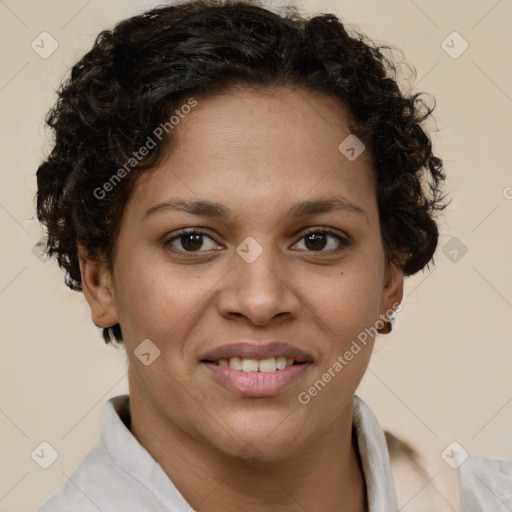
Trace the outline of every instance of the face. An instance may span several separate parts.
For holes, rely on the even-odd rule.
[[[100,271],[85,290],[97,326],[121,325],[130,365],[130,393],[167,431],[186,432],[195,440],[228,455],[239,455],[247,442],[256,447],[260,456],[270,460],[288,456],[328,436],[350,418],[352,398],[367,367],[373,344],[372,336],[361,344],[361,333],[375,324],[402,297],[402,274],[392,267],[387,271],[380,232],[375,186],[370,160],[365,153],[351,161],[337,147],[350,133],[348,112],[340,102],[320,94],[283,88],[271,92],[237,91],[201,101],[178,125],[168,159],[139,179],[124,212],[114,253],[112,277],[102,267],[88,267]],[[135,354],[144,352],[145,365]],[[85,283],[88,271],[84,263],[82,269]],[[352,347],[352,358],[344,357]]]

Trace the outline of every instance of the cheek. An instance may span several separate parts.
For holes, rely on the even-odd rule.
[[[165,326],[171,325],[171,317],[179,315],[184,303],[182,291],[183,287],[178,278],[164,272],[164,267],[152,264],[141,256],[135,255],[129,258],[118,258],[116,270],[116,282],[114,288],[116,308],[118,319],[122,326],[128,330],[130,335],[137,339],[141,336],[150,338],[158,333],[158,328],[164,326],[163,321],[167,319]]]
[[[119,321],[131,339],[128,343],[135,344],[146,338],[153,339],[163,346],[171,338],[176,342],[180,330],[184,329],[207,299],[208,291],[215,283],[215,279],[209,278],[206,272],[186,266],[179,268],[162,259],[157,260],[148,256],[134,255],[129,258],[119,259],[117,269],[118,284],[115,286],[116,310]]]
[[[342,331],[362,329],[375,322],[378,316],[383,286],[383,274],[384,270],[383,257],[379,258],[379,249],[376,248],[372,251],[361,252],[358,256],[342,267],[340,273],[323,288],[317,290],[318,301],[322,303],[322,317],[330,319],[330,323],[337,325]]]

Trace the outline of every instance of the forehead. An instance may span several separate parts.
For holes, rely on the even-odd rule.
[[[332,160],[340,155],[338,147],[341,141],[351,133],[349,111],[341,101],[321,93],[306,91],[299,88],[282,87],[274,89],[258,90],[243,88],[235,88],[224,94],[197,101],[198,105],[178,126],[175,135],[175,160],[185,156],[190,147],[195,145],[195,157],[216,157],[227,162],[233,158],[238,166],[239,151],[243,151],[245,155],[253,154],[258,156],[257,160],[246,162],[245,167],[251,169],[265,167],[269,168],[275,157],[302,159],[307,163],[313,160],[321,162]],[[186,146],[186,151],[180,151],[180,146]],[[201,145],[193,144],[201,139]]]
[[[339,146],[351,133],[349,111],[341,101],[320,93],[291,88],[280,88],[272,90],[259,91],[248,89],[237,89],[205,99],[197,98],[197,106],[181,119],[172,134],[168,157],[155,169],[144,174],[137,184],[131,198],[138,210],[149,207],[170,197],[207,198],[220,203],[228,201],[232,209],[243,209],[251,205],[268,208],[273,204],[293,202],[312,196],[340,193],[345,196],[361,200],[364,195],[373,195],[374,183],[371,165],[365,152],[352,162],[340,151]]]

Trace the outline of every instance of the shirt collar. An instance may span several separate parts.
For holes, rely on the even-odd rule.
[[[190,506],[176,488],[162,468],[143,446],[138,441],[129,430],[130,418],[129,395],[120,395],[110,399],[106,405],[102,426],[102,440],[106,449],[116,464],[147,487],[170,512],[188,510]],[[359,451],[366,484],[369,508],[369,512],[397,512],[397,506],[395,490],[391,472],[388,451],[383,431],[370,408],[358,397],[354,395],[353,408],[353,425],[356,431]]]
[[[354,395],[353,410],[353,424],[356,430],[359,450],[367,489],[369,512],[397,512],[397,504],[395,488],[392,476],[387,445],[383,432],[375,416],[369,407],[358,397]]]
[[[106,449],[116,464],[133,477],[142,483],[158,500],[169,512],[180,512],[192,510],[190,506],[176,488],[162,468],[150,454],[139,442],[129,429],[131,420],[130,415],[129,395],[120,395],[110,399],[106,405],[102,426],[101,438]]]

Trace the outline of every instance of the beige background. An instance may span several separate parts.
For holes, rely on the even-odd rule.
[[[408,279],[404,304],[393,333],[377,340],[377,348],[358,394],[371,406],[384,427],[421,448],[430,479],[437,480],[451,470],[439,454],[454,439],[471,452],[490,457],[512,459],[512,175],[511,134],[512,106],[511,35],[512,3],[508,1],[333,1],[302,1],[306,10],[333,11],[371,36],[404,49],[407,60],[418,68],[414,88],[431,92],[437,99],[435,147],[445,162],[452,204],[442,219],[440,243],[435,268]],[[125,17],[154,6],[156,2],[111,0],[31,1],[0,0],[1,53],[0,86],[1,127],[0,202],[1,263],[0,268],[0,321],[2,342],[0,414],[1,448],[0,511],[18,512],[31,510],[60,488],[98,438],[105,402],[112,396],[127,392],[125,353],[105,346],[92,322],[84,297],[67,289],[57,264],[40,261],[31,250],[42,234],[34,217],[35,172],[43,154],[43,118],[55,99],[55,89],[71,65],[90,47],[97,33]],[[39,468],[30,455],[43,440],[49,442],[60,455],[48,469]],[[31,42],[43,31],[50,33],[60,46],[45,60],[31,48]],[[458,59],[450,58],[440,43],[455,30],[470,44]],[[449,241],[467,246],[467,254],[455,256],[442,248]],[[413,491],[404,511],[413,510]]]

